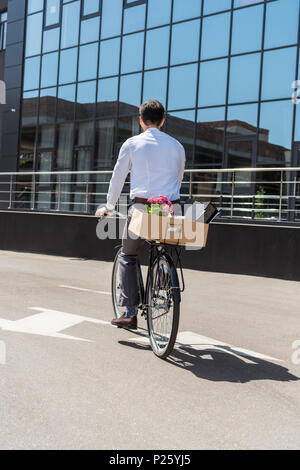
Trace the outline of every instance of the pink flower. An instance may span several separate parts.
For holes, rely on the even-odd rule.
[[[161,195],[159,197],[162,201],[167,202],[168,200],[169,199],[165,196]]]

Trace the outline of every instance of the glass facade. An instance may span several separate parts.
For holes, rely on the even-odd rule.
[[[255,166],[282,166],[299,165],[300,111],[292,98],[292,84],[300,78],[299,47],[299,20],[300,0],[137,0],[28,0],[27,9],[19,169],[38,170],[42,169],[55,170],[112,170],[121,144],[129,137],[139,132],[138,107],[140,103],[151,98],[158,98],[167,108],[165,131],[177,138],[186,148],[188,168],[227,168]],[[48,202],[45,194],[41,199],[42,208]]]

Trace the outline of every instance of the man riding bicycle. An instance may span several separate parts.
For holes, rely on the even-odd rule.
[[[129,173],[131,174],[131,187],[130,196],[134,204],[146,204],[149,198],[157,198],[163,194],[174,204],[178,204],[180,199],[180,189],[184,173],[185,163],[185,151],[182,145],[174,138],[161,131],[165,121],[165,111],[163,105],[156,100],[150,100],[140,106],[140,124],[143,131],[142,133],[127,140],[121,148],[109,187],[106,206],[98,209],[95,215],[99,217],[112,215],[123,188],[126,179]],[[130,208],[122,239],[122,250],[119,256],[121,294],[119,301],[119,305],[126,308],[125,313],[122,317],[112,320],[112,324],[122,328],[137,329],[137,309],[139,302],[139,291],[137,275],[137,255],[145,240],[130,236],[129,226],[134,205]]]

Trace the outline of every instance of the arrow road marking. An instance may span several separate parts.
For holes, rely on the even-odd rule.
[[[63,285],[59,285],[60,288],[62,288],[74,290],[85,292],[96,293],[96,294],[107,295],[111,296],[111,292],[101,291],[84,288],[74,287],[76,286]]]

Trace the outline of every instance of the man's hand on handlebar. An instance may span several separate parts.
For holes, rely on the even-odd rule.
[[[104,207],[100,208],[96,211],[95,216],[99,218],[103,218],[112,217],[114,212],[113,210],[108,210],[105,205]]]

